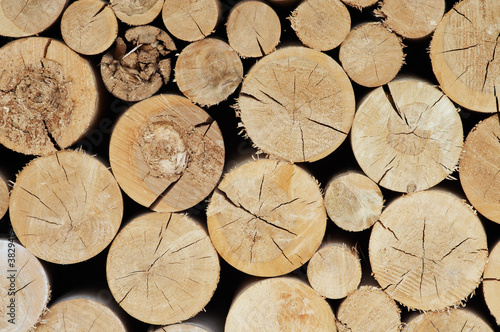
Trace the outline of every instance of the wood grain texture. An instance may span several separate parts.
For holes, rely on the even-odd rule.
[[[127,24],[135,26],[143,25],[151,23],[160,13],[162,11],[164,0],[111,0],[110,3],[112,9],[118,19]]]
[[[500,326],[500,298],[498,295],[500,292],[500,241],[492,248],[489,255],[488,262],[485,269],[483,277],[483,293],[485,301],[487,305],[492,316],[496,319],[496,323]]]
[[[442,312],[430,312],[421,314],[414,318],[407,324],[403,330],[403,332],[422,332],[436,330],[444,332],[461,331],[476,331],[493,332],[493,329],[483,320],[472,312],[465,309],[452,309]]]

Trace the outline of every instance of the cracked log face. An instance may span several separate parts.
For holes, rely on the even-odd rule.
[[[498,115],[494,115],[481,122],[469,133],[465,142],[463,151],[459,166],[460,170],[459,174],[462,187],[470,203],[483,215],[487,218],[497,223],[500,223],[500,181],[498,165],[500,165],[500,121]]]
[[[248,1],[243,1],[233,7],[229,14],[226,26],[228,41],[232,48],[243,58],[252,57],[260,57],[268,54],[274,51],[280,40],[281,34],[281,26],[279,18],[275,11],[268,5],[262,1],[250,0]]]
[[[241,120],[248,136],[258,148],[266,153],[291,162],[315,161],[325,157],[335,150],[345,139],[351,127],[355,109],[354,93],[349,79],[338,63],[324,53],[303,47],[285,47],[265,57],[255,64],[244,79],[238,101]]]
[[[454,171],[458,162],[463,144],[463,131],[460,117],[452,102],[439,90],[427,83],[414,80],[403,80],[389,83],[372,91],[360,105],[353,122],[351,137],[352,148],[356,159],[362,169],[370,178],[381,186],[394,191],[403,192],[421,191],[430,188],[442,181]]]
[[[157,325],[172,324],[192,317],[202,310],[210,300],[217,286],[220,269],[218,256],[206,232],[201,226],[186,215],[166,213],[147,213],[133,220],[119,233],[112,244],[107,258],[106,271],[108,283],[114,298],[124,310],[132,316],[144,322]]]
[[[490,113],[499,112],[500,84],[500,52],[497,48],[500,41],[500,3],[496,0],[465,0],[458,3],[447,13],[439,24],[433,36],[430,49],[433,70],[442,90],[454,101],[460,105],[474,111]]]
[[[138,101],[149,97],[156,93],[161,87],[169,81],[171,70],[171,62],[170,55],[172,51],[176,51],[176,47],[173,41],[167,33],[157,27],[151,26],[140,26],[128,30],[125,34],[125,41],[120,37],[116,39],[115,51],[106,53],[103,57],[100,66],[101,73],[103,81],[108,91],[112,93],[115,97],[128,101]]]
[[[312,176],[297,166],[276,160],[260,160],[244,164],[226,175],[214,192],[207,209],[207,223],[210,236],[215,247],[221,256],[236,269],[255,276],[276,276],[285,274],[298,268],[310,259],[321,243],[326,229],[326,213],[318,185]]]
[[[0,321],[0,330],[4,332],[29,331],[36,323],[46,308],[50,292],[48,279],[43,267],[36,257],[23,247],[15,242],[13,244],[7,240],[3,239],[0,242],[0,253],[4,259],[0,260],[0,267],[2,272],[0,280],[0,303],[1,307],[0,312],[5,319]],[[15,318],[14,320],[16,324],[9,323],[8,320],[14,317],[9,316],[10,310],[9,306],[12,296],[11,292],[15,292]],[[10,273],[14,269],[15,281]],[[9,290],[9,288],[15,289],[15,291]],[[11,257],[16,257],[13,259],[8,259]]]
[[[122,115],[112,133],[110,144],[110,165],[120,186],[134,201],[155,211],[168,212],[182,211],[195,205],[204,199],[216,186],[221,176],[224,164],[224,143],[218,124],[204,111],[186,98],[174,95],[157,95],[135,104]]]
[[[401,197],[392,202],[384,211],[380,219],[373,227],[369,243],[369,256],[374,276],[385,292],[408,308],[422,310],[442,310],[459,304],[467,298],[479,285],[488,254],[485,232],[480,220],[471,208],[453,195],[438,191],[425,191]]]
[[[483,278],[483,292],[485,301],[489,309],[491,314],[495,317],[498,326],[500,326],[500,257],[500,242],[498,242],[491,251],[488,260],[484,273]]]
[[[44,155],[69,146],[76,142],[90,125],[97,111],[98,101],[96,77],[89,63],[62,43],[51,39],[38,37],[23,38],[7,44],[0,49],[0,109],[0,123],[2,127],[0,134],[0,143],[13,151],[33,155]]]
[[[119,20],[130,25],[143,25],[151,23],[161,12],[164,2],[163,0],[111,0],[110,4],[113,11]]]
[[[351,20],[349,12],[344,4],[339,0],[305,0],[292,12],[289,18],[291,22],[291,26],[303,44],[311,48],[323,51],[332,50],[341,44],[349,33],[351,26]]]
[[[118,35],[118,23],[116,17],[111,8],[105,2],[98,0],[78,0],[70,5],[65,11],[61,19],[61,34],[66,44],[72,49],[80,54],[93,55],[101,53],[107,50],[113,43]]]
[[[401,327],[400,311],[396,303],[386,294],[378,288],[369,286],[362,286],[344,300],[340,305],[337,314],[337,327],[340,332],[355,332],[376,331],[399,332]]]
[[[212,38],[207,38],[191,44],[184,48],[180,54],[176,62],[175,73],[175,79],[181,92],[192,101],[203,106],[211,106],[219,103],[225,100],[234,92],[241,82],[243,77],[243,68],[241,60],[236,52],[227,44],[220,40]]]
[[[9,209],[12,226],[20,242],[37,257],[50,262],[60,264],[70,264],[84,261],[93,257],[102,251],[111,242],[120,227],[123,209],[121,192],[115,179],[105,166],[96,159],[81,152],[71,151],[62,151],[31,161],[20,173],[12,190]]]
[[[49,1],[43,0],[2,0],[0,6],[0,35],[10,37],[23,37],[37,34],[49,28],[58,18],[62,12],[66,4],[67,0],[53,0]]]
[[[10,194],[9,189],[6,182],[5,181],[1,175],[0,178],[0,219],[2,219],[6,212],[7,212],[9,204]]]
[[[404,60],[403,46],[401,41],[397,35],[387,29],[380,23],[367,23],[353,29],[347,36],[340,47],[339,54],[339,58],[343,68],[352,80],[361,85],[368,87],[377,87],[389,82],[396,76],[403,64]]]
[[[280,277],[261,280],[253,283],[235,297],[229,311],[225,325],[225,331],[315,331],[336,332],[335,317],[328,303],[308,285],[302,281],[289,277]]]
[[[74,298],[59,302],[49,308],[47,312],[42,318],[41,323],[37,326],[36,331],[44,332],[59,331],[89,331],[93,330],[100,331],[108,331],[125,332],[126,330],[124,326],[116,314],[108,307],[96,301],[85,298]]]
[[[473,313],[468,311],[465,309],[451,309],[443,312],[431,312],[419,315],[410,321],[403,330],[403,332],[415,332],[438,331],[472,331],[493,332],[493,329],[484,321]]]
[[[165,0],[162,11],[162,18],[166,28],[175,37],[184,41],[193,42],[204,38],[212,33],[217,25],[221,14],[221,8],[219,0],[199,0],[195,1],[187,0]]]

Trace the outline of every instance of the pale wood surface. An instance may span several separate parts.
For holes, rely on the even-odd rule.
[[[155,211],[168,212],[182,211],[195,205],[207,197],[217,184],[222,173],[224,162],[224,142],[218,125],[206,112],[183,97],[175,95],[156,95],[133,105],[119,119],[112,133],[110,144],[110,163],[114,174],[125,193],[138,203]]]
[[[40,37],[29,37],[11,42],[0,48],[0,107],[4,109],[0,113],[0,121],[3,125],[0,135],[0,143],[10,149],[24,154],[43,155],[56,151],[57,147],[65,148],[76,142],[91,124],[98,110],[98,102],[97,79],[89,63],[61,42],[52,39]]]
[[[453,103],[438,89],[428,83],[418,80],[398,80],[373,90],[359,106],[352,126],[351,143],[356,160],[367,175],[381,186],[394,191],[403,192],[410,192],[428,189],[448,177],[456,169],[463,145],[463,132],[461,119]]]
[[[316,161],[333,152],[346,138],[351,126],[355,108],[355,101],[351,82],[339,64],[329,56],[321,52],[304,47],[285,47],[263,58],[252,67],[244,79],[238,100],[241,120],[248,136],[259,149],[269,154],[291,162]]]
[[[304,264],[315,253],[323,238],[326,227],[326,213],[319,188],[314,178],[298,166],[275,160],[259,160],[246,163],[227,174],[213,193],[207,211],[207,223],[210,236],[219,254],[232,266],[248,274],[259,276],[278,276],[292,271]]]
[[[442,90],[454,101],[464,107],[474,111],[490,113],[499,112],[500,80],[500,58],[497,51],[497,47],[500,42],[500,2],[496,0],[466,0],[457,3],[444,17],[436,29],[430,47],[430,54],[433,70]]]
[[[169,325],[160,327],[152,328],[147,332],[211,332],[211,330],[198,326],[186,323],[178,323],[180,324]]]
[[[432,312],[421,314],[414,318],[407,324],[403,330],[403,332],[417,332],[438,331],[445,332],[470,331],[493,332],[493,329],[484,321],[473,313],[465,309],[452,309],[442,312]]]
[[[110,4],[117,18],[121,21],[130,25],[134,25],[135,26],[149,24],[159,15],[163,7],[164,1],[165,0],[111,0]]]
[[[382,288],[393,298],[407,307],[420,310],[442,310],[459,304],[467,298],[478,286],[487,261],[488,251],[485,231],[481,222],[470,206],[450,193],[433,190],[410,194],[396,199],[383,211],[380,221],[373,226],[369,244],[369,258],[374,276]]]
[[[342,0],[344,3],[350,6],[361,10],[361,9],[372,6],[376,4],[378,0]]]
[[[491,250],[486,267],[484,272],[483,279],[483,293],[485,301],[488,307],[490,312],[496,320],[498,326],[500,326],[500,257],[500,242],[498,242]]]
[[[10,196],[10,192],[6,182],[5,182],[4,178],[0,175],[0,218],[1,220],[6,213],[8,209]]]
[[[188,319],[201,311],[210,300],[217,286],[220,269],[218,256],[205,230],[187,215],[151,212],[135,218],[123,228],[111,245],[107,259],[106,272],[109,287],[115,299],[128,314],[144,322],[157,325],[172,324]]]
[[[118,231],[123,213],[123,204],[120,190],[116,181],[108,169],[96,159],[82,152],[72,151],[61,151],[32,161],[20,172],[12,189],[9,209],[12,226],[20,242],[37,257],[53,263],[68,264],[85,261],[101,252],[111,241]]]

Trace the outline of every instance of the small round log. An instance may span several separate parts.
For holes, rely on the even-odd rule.
[[[483,277],[483,293],[485,301],[490,312],[492,316],[496,319],[497,325],[500,325],[500,298],[498,295],[500,292],[500,242],[498,242],[493,248],[490,253]]]
[[[377,0],[342,0],[345,4],[358,9],[360,10],[374,5],[379,1]]]
[[[111,0],[110,4],[117,18],[124,23],[135,26],[150,24],[160,13],[163,7],[164,0],[143,0],[139,1],[133,0]]]
[[[436,331],[472,331],[493,332],[493,329],[484,321],[476,315],[465,309],[451,309],[443,312],[430,312],[421,314],[414,318],[407,324],[403,330],[403,332],[413,332]]]
[[[8,209],[10,196],[10,192],[6,182],[5,181],[1,175],[0,178],[0,218],[1,220],[6,213]]]

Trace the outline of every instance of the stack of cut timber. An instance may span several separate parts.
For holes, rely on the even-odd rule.
[[[0,0],[0,331],[191,331],[195,332],[234,331],[495,331],[500,325],[500,114],[500,1],[493,0]]]

